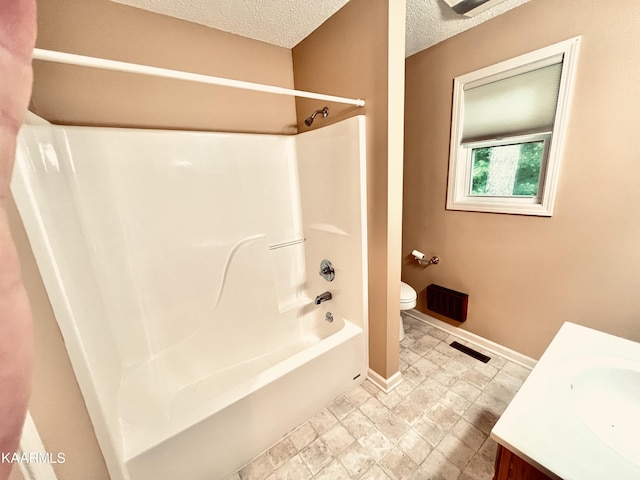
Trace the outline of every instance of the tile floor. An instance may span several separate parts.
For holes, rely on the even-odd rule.
[[[496,444],[489,436],[490,430],[528,374],[528,369],[487,352],[491,359],[486,365],[450,347],[453,340],[466,344],[463,340],[406,315],[405,319],[406,337],[401,344],[400,365],[404,381],[389,394],[385,394],[368,381],[338,399],[227,480],[401,480],[488,480],[492,478]]]

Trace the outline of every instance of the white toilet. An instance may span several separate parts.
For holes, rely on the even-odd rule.
[[[417,294],[415,290],[409,285],[401,281],[400,290],[400,311],[412,309],[416,306]],[[400,314],[399,329],[399,338],[401,342],[405,337],[404,327],[403,322],[402,314]]]

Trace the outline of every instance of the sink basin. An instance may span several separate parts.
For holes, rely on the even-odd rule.
[[[559,480],[640,480],[640,343],[594,330],[577,324],[565,322],[491,432],[492,438],[550,477]]]
[[[582,356],[566,362],[558,368],[555,385],[564,392],[564,398],[567,402],[564,407],[593,433],[599,440],[636,465],[640,467],[640,449],[638,443],[640,432],[640,363],[612,357],[594,356]]]

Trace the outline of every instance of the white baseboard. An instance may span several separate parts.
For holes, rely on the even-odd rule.
[[[375,385],[385,393],[389,393],[401,383],[403,379],[401,372],[397,372],[387,379],[383,377],[373,370],[369,368],[368,375],[368,379]]]
[[[458,337],[483,349],[505,358],[526,368],[533,369],[537,362],[536,360],[513,350],[491,341],[460,328],[450,325],[445,322],[413,309],[402,312],[404,314]]]

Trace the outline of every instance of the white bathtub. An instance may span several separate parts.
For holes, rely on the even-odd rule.
[[[272,365],[241,365],[230,370],[223,382],[227,383],[227,389],[215,384],[204,385],[201,390],[187,392],[179,401],[192,404],[193,408],[169,420],[150,423],[146,421],[144,427],[124,422],[125,436],[139,443],[130,445],[125,459],[131,479],[223,479],[246,463],[254,456],[270,447],[274,442],[328,404],[335,398],[359,384],[367,376],[361,360],[364,354],[362,329],[350,322],[335,320],[336,331],[325,338],[317,338],[312,345],[290,345],[289,347],[300,351]],[[200,401],[209,394],[212,401],[205,403]],[[158,443],[161,438],[169,439]]]
[[[253,135],[43,126],[22,128],[12,188],[112,479],[117,480],[224,479],[339,396],[365,380],[367,369],[366,231],[364,117],[356,117],[325,128],[295,136]],[[317,274],[322,259],[331,259],[337,274],[331,283]],[[331,300],[315,306],[314,297],[327,290],[333,294]],[[332,312],[333,322],[325,321],[326,312]]]

